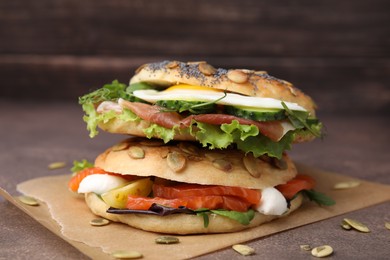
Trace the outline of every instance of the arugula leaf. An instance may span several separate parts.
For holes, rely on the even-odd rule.
[[[316,137],[320,137],[322,136],[321,132],[322,124],[317,122],[318,123],[312,123],[308,122],[309,118],[308,117],[308,113],[306,112],[298,111],[294,111],[290,110],[284,102],[281,102],[281,103],[285,110],[291,123],[292,123],[294,127],[299,129],[301,128],[305,128],[312,134]]]
[[[72,172],[75,173],[76,173],[87,168],[90,168],[94,166],[94,164],[90,162],[85,159],[81,160],[83,161],[79,161],[75,160],[73,163],[73,167],[71,169]]]
[[[318,192],[312,189],[313,190],[304,190],[302,191],[303,195],[307,197],[312,201],[316,202],[319,205],[330,206],[335,204],[336,203],[334,200],[323,193]]]
[[[249,225],[250,221],[254,218],[255,214],[255,211],[252,209],[250,209],[246,212],[241,212],[225,210],[210,210],[211,212],[234,220],[237,221],[243,225]]]
[[[114,80],[111,84],[106,84],[101,88],[94,91],[79,98],[79,104],[83,105],[84,104],[95,104],[100,102],[105,101],[117,100],[118,98],[129,99],[130,95],[126,92],[127,85],[124,84],[119,82],[118,80]]]
[[[207,228],[209,224],[209,216],[206,212],[202,211],[203,212],[197,212],[196,215],[199,216],[203,217],[204,225],[205,228]]]

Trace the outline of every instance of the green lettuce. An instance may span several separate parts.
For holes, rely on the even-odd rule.
[[[261,135],[257,127],[252,125],[241,125],[235,119],[230,124],[212,125],[193,121],[193,124],[196,124],[197,131],[191,131],[191,134],[205,147],[212,149],[218,148],[219,149],[227,148],[230,144],[236,144],[238,149],[247,153],[252,152],[256,158],[264,154],[280,159],[282,157],[283,151],[291,149],[291,145],[294,139],[294,133],[290,131],[278,142],[275,142],[265,136]]]
[[[74,173],[76,173],[87,168],[90,168],[94,166],[94,164],[90,162],[85,159],[81,160],[83,161],[79,161],[75,160],[73,163],[73,167],[71,168],[71,172]]]

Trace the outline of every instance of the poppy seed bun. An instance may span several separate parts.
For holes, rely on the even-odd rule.
[[[207,228],[204,227],[203,217],[201,216],[185,214],[175,214],[164,216],[160,216],[140,214],[111,214],[106,212],[108,206],[94,193],[85,193],[85,200],[88,206],[94,214],[116,222],[121,222],[136,228],[159,233],[182,234],[216,233],[234,232],[258,226],[277,218],[286,216],[297,209],[302,203],[302,195],[299,195],[291,201],[289,211],[281,216],[264,215],[258,212],[255,213],[255,216],[248,226],[243,225],[238,222],[222,216],[211,214],[209,218],[209,224]]]
[[[293,163],[285,153],[281,161],[268,158],[255,158],[250,154],[246,155],[242,152],[235,149],[217,150],[209,150],[195,145],[189,142],[175,142],[164,145],[162,141],[137,138],[130,138],[106,150],[105,152],[98,156],[95,162],[95,166],[103,169],[106,171],[125,175],[150,176],[156,176],[165,179],[187,183],[192,183],[210,185],[237,186],[246,188],[261,189],[278,185],[283,184],[292,179],[296,176],[297,171]]]
[[[254,97],[265,97],[272,98],[284,101],[296,103],[308,110],[311,115],[314,116],[316,106],[312,99],[301,91],[288,82],[271,76],[263,71],[256,71],[244,69],[229,69],[215,68],[211,65],[205,62],[187,62],[187,63],[176,61],[163,61],[163,62],[144,64],[137,69],[135,75],[130,79],[130,84],[141,82],[145,82],[165,88],[177,84],[185,84],[203,86],[219,89]]]

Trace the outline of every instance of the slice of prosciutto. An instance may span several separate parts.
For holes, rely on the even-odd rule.
[[[126,108],[130,110],[142,119],[147,121],[153,123],[157,124],[166,128],[172,128],[175,126],[179,125],[182,118],[177,112],[164,112],[161,107],[156,106],[138,102],[130,102],[123,99],[119,99],[118,104],[122,107]]]
[[[193,121],[205,123],[214,125],[229,124],[234,120],[237,120],[240,124],[247,125],[254,125],[258,128],[260,133],[276,142],[280,140],[285,133],[282,121],[271,121],[263,122],[237,117],[232,115],[220,114],[207,114],[191,115],[184,118],[177,112],[164,112],[161,107],[153,105],[137,102],[130,102],[119,98],[118,103],[119,105],[130,110],[142,119],[170,129],[176,126],[183,128],[192,126]]]

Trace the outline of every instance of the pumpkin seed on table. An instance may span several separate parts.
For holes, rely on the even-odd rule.
[[[116,251],[111,254],[114,258],[121,259],[135,259],[142,258],[143,256],[140,252],[136,251],[124,250],[119,250],[117,251]]]
[[[312,249],[310,245],[300,245],[300,248],[303,250],[307,251],[311,251]]]
[[[67,165],[66,164],[65,162],[52,162],[54,163],[50,163],[48,166],[48,169],[53,170],[63,168]]]
[[[390,222],[385,222],[385,226],[389,231],[390,229]]]
[[[238,244],[232,246],[233,250],[234,250],[240,254],[246,256],[251,255],[255,253],[255,250],[253,248],[246,245]]]
[[[326,257],[332,254],[333,252],[333,248],[331,246],[327,245],[323,245],[323,246],[316,247],[311,250],[311,253],[313,256],[321,258],[322,257]]]
[[[158,244],[172,244],[179,243],[179,239],[177,237],[169,236],[160,236],[155,239],[155,242]]]
[[[39,202],[34,198],[29,196],[23,195],[17,197],[19,200],[20,201],[24,204],[31,206],[38,206],[39,204]]]
[[[345,182],[340,182],[335,184],[333,187],[333,189],[339,190],[343,189],[347,189],[357,187],[361,184],[360,183],[359,181],[343,181]]]
[[[110,222],[109,220],[102,218],[94,218],[96,219],[92,219],[89,223],[91,224],[89,225],[96,226],[104,226],[109,224]]]
[[[352,228],[348,223],[344,222],[342,222],[341,227],[345,230],[351,230]]]
[[[370,232],[369,228],[367,226],[360,222],[349,218],[344,218],[342,223],[345,224],[345,223],[349,225],[353,228],[361,232],[367,233]]]

